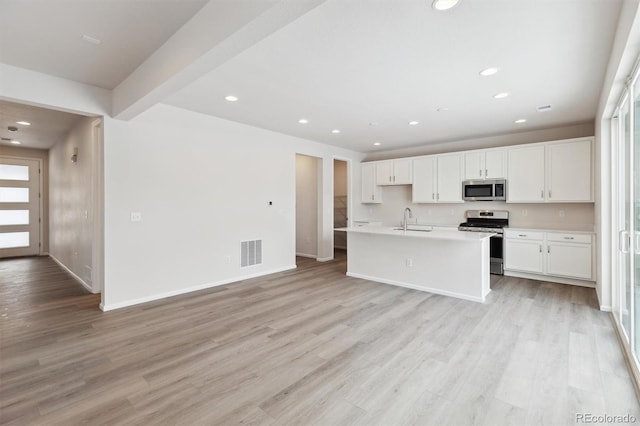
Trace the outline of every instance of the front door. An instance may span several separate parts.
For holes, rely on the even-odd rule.
[[[34,160],[0,157],[0,258],[35,255],[40,254],[40,169],[38,160]]]

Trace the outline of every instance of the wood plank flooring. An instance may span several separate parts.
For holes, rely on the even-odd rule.
[[[574,425],[577,413],[620,415],[631,413],[640,419],[640,409],[608,315],[597,310],[594,289],[492,276],[492,291],[485,305],[346,277],[345,258],[342,254],[336,261],[324,263],[298,258],[299,269],[107,313],[98,310],[99,296],[88,293],[47,257],[0,260],[0,423],[7,425],[154,425],[283,425],[496,425]]]

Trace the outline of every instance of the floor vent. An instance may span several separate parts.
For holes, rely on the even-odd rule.
[[[262,240],[255,240],[251,241],[245,241],[241,242],[241,267],[245,267],[260,264],[262,264]]]

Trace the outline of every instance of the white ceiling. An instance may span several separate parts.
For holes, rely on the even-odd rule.
[[[549,127],[593,120],[622,2],[613,0],[462,0],[457,7],[446,12],[438,12],[430,7],[431,0],[330,0],[167,99],[169,104],[289,134],[365,152]],[[498,66],[501,72],[491,77],[481,77],[478,72],[488,66]],[[224,96],[231,93],[239,97],[238,103],[225,102]],[[509,98],[498,100],[492,97],[499,92],[510,92]],[[549,103],[552,111],[538,113],[535,108]],[[309,119],[309,125],[297,124],[299,118]],[[514,124],[518,118],[527,118],[526,124]],[[418,126],[408,126],[410,120],[420,121]],[[449,108],[448,112],[436,112],[439,107]],[[337,135],[330,132],[336,128],[342,131]]]
[[[462,0],[457,7],[446,12],[435,12],[428,0],[307,0],[309,10],[244,50],[231,36],[219,41],[226,51],[234,47],[240,52],[198,78],[164,99],[168,104],[304,138],[365,152],[567,125],[593,120],[618,20],[622,0]],[[259,4],[254,0],[211,0],[208,11],[203,0],[0,0],[0,62],[111,89],[150,62],[148,58],[170,38],[188,51],[200,46],[194,28],[225,28],[225,20],[234,19],[233,8]],[[298,6],[295,1],[282,0],[260,17],[245,19],[264,22]],[[487,66],[498,66],[501,72],[491,77],[479,77],[478,72]],[[83,34],[103,40],[96,46],[80,39]],[[193,26],[176,38],[174,33],[186,23]],[[496,101],[493,94],[509,91],[510,97]],[[223,99],[228,93],[241,98],[233,104]],[[535,107],[550,104],[551,110],[540,114]],[[527,118],[526,124],[514,124],[517,118]],[[310,120],[305,126],[297,123],[301,117]],[[410,120],[420,121],[420,125],[408,126]],[[204,30],[198,37],[212,37]],[[336,128],[342,131],[337,136],[330,131]],[[450,110],[437,112],[441,106]]]
[[[21,142],[20,147],[43,149],[49,149],[65,136],[82,116],[74,114],[0,100],[0,138],[15,140]],[[0,146],[13,146],[10,141],[0,140]],[[31,123],[30,127],[16,123],[20,121],[25,121]],[[17,127],[18,131],[8,131],[9,126]]]
[[[207,0],[0,0],[0,62],[108,89],[112,89],[132,72],[202,7]],[[98,39],[102,42],[98,46],[82,40],[83,34]]]

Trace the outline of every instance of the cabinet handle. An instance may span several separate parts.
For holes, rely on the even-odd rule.
[[[480,169],[479,172],[479,176],[482,177],[482,169]]]
[[[392,182],[392,176],[389,176],[389,182]]]
[[[371,199],[374,200],[374,194],[372,194]]]
[[[552,194],[550,189],[549,192],[549,199],[553,198],[552,197],[552,195],[550,194]]]
[[[525,234],[518,234],[519,237],[527,237],[527,235]]]
[[[432,199],[435,199],[435,193],[432,193]]]
[[[575,239],[573,238],[575,237],[564,237],[564,239],[571,240]]]
[[[439,200],[439,193],[437,193],[437,195],[436,199]]]
[[[394,184],[396,180],[396,176],[394,174],[393,179]]]
[[[544,199],[544,190],[541,190],[541,199]]]
[[[547,253],[550,253],[550,246],[547,246]]]
[[[539,252],[542,253],[542,245],[539,245]]]
[[[488,169],[485,169],[485,177],[488,177]]]

